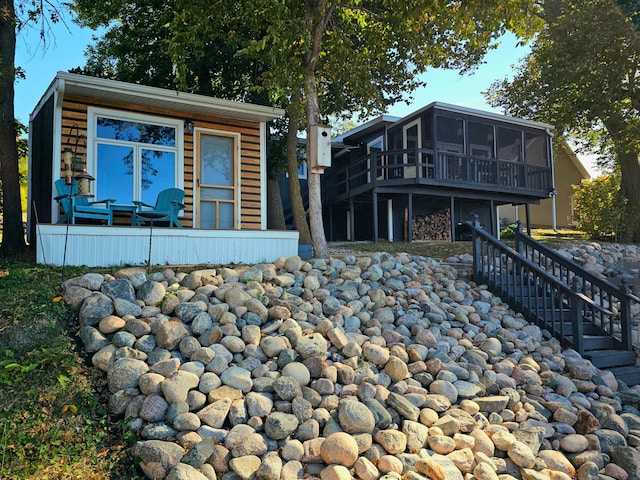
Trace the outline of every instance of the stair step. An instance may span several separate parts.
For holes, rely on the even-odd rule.
[[[622,381],[628,386],[632,386],[640,384],[640,367],[635,365],[631,366],[619,367],[609,369],[615,376],[618,381]]]
[[[598,350],[614,350],[620,346],[620,342],[616,339],[610,336],[583,336],[583,350],[586,352]],[[573,336],[566,336],[567,340],[573,343]]]
[[[593,323],[589,322],[583,322],[582,329],[583,327],[583,335],[607,336],[611,336],[610,335]],[[563,331],[568,334],[572,334],[572,330],[573,326],[571,322],[564,322],[562,325]],[[558,323],[557,327],[559,330],[560,326]]]
[[[585,352],[584,357],[590,360],[596,368],[622,367],[635,365],[637,357],[634,351],[614,350],[601,350],[597,351]]]

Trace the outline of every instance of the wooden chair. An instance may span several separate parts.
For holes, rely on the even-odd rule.
[[[113,199],[107,199],[98,201],[90,202],[88,198],[83,196],[78,196],[78,185],[75,181],[70,185],[66,184],[64,179],[58,179],[55,183],[56,190],[58,194],[54,199],[58,201],[63,210],[63,214],[58,223],[68,223],[75,224],[77,219],[81,218],[101,221],[105,221],[107,225],[111,226],[113,222],[112,210],[110,208],[110,204],[116,201]],[[105,207],[93,206],[104,203]]]
[[[137,206],[137,210],[132,214],[132,225],[140,226],[145,221],[154,223],[159,222],[168,222],[169,227],[183,228],[178,217],[180,210],[186,208],[183,202],[185,194],[183,190],[176,188],[170,188],[162,191],[158,194],[155,206],[149,205],[139,201],[132,202]]]

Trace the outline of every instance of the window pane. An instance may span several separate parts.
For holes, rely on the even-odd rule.
[[[117,203],[130,204],[133,200],[133,168],[134,156],[132,147],[98,144],[97,149],[97,164],[96,187],[96,194],[98,199],[103,199],[110,198],[115,199]]]
[[[548,166],[547,155],[547,145],[546,136],[530,133],[526,133],[526,142],[525,157],[527,164],[539,166]]]
[[[494,137],[493,126],[474,122],[468,122],[469,139],[470,149],[470,154],[475,157],[494,158],[493,147]]]
[[[418,148],[419,144],[419,138],[418,125],[413,125],[405,130],[405,141],[406,149],[414,149]]]
[[[233,138],[209,135],[201,135],[200,139],[201,143],[200,148],[201,152],[200,156],[201,164],[200,168],[201,172],[201,182],[206,185],[213,185],[234,186],[234,171]]]
[[[200,198],[205,199],[215,199],[234,200],[234,189],[216,188],[208,188],[202,187],[200,190]]]
[[[173,188],[175,185],[175,154],[171,152],[143,149],[141,155],[141,200],[146,203],[155,204],[159,192],[167,188]]]
[[[200,203],[200,217],[199,228],[209,228],[211,229],[216,228],[215,223],[215,216],[216,202],[202,201]]]
[[[104,117],[97,117],[97,136],[101,138],[111,139],[166,146],[176,146],[176,129],[172,127],[151,124],[139,122],[113,119]]]
[[[234,203],[220,202],[219,205],[219,209],[218,228],[223,229],[233,229],[234,227],[233,221],[234,217]]]
[[[454,151],[458,153],[463,153],[464,137],[463,121],[460,119],[452,118],[441,116],[437,116],[436,121],[436,126],[437,130],[436,135],[439,150]]]
[[[222,201],[218,202],[212,201],[200,201],[200,228],[209,228],[213,229],[217,228],[222,229],[232,229],[235,227],[234,222],[234,204],[232,203]],[[219,217],[216,219],[216,205],[217,205]]]
[[[522,162],[522,133],[520,130],[498,127],[498,158],[505,161]]]

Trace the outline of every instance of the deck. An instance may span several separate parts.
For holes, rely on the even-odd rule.
[[[324,203],[328,205],[340,202],[383,187],[393,188],[414,186],[433,187],[459,191],[494,192],[501,195],[535,199],[547,198],[553,188],[551,168],[448,152],[435,151],[431,149],[419,148],[381,152],[375,150],[370,154],[341,168],[331,170],[326,174],[324,192]]]
[[[280,257],[289,257],[298,253],[298,231],[257,230],[215,230],[176,228],[87,225],[39,224],[37,228],[36,260],[39,264],[102,267],[132,265],[188,265],[211,264],[238,264],[271,262]]]

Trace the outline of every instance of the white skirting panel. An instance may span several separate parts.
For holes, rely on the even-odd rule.
[[[212,230],[161,228],[136,227],[120,226],[62,225],[40,224],[37,228],[37,262],[43,264],[100,267],[134,265],[146,265],[149,259],[152,265],[244,264],[269,263],[280,257],[288,257],[298,254],[298,231]]]

